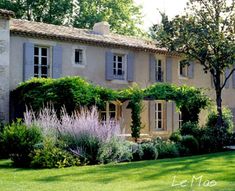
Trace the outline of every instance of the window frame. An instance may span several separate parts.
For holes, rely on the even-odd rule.
[[[163,82],[164,81],[163,70],[163,63],[162,59],[156,59],[155,68],[155,81],[158,82]],[[161,76],[159,80],[158,76],[159,78],[159,68],[160,70],[160,76]]]
[[[115,122],[119,120],[120,120],[122,114],[121,111],[122,113],[121,108],[121,104],[117,101],[113,101],[111,102],[106,102],[105,106],[105,110],[100,110],[99,113],[100,121],[101,119],[102,123],[106,123],[109,124],[111,122]],[[115,113],[115,118],[112,119],[115,119],[111,121],[112,118],[110,118],[111,114],[110,116],[111,111],[113,113]],[[113,104],[115,107],[115,112],[114,110],[110,111],[110,104]],[[105,114],[105,120],[102,119],[102,114]]]
[[[50,68],[51,64],[49,63],[51,63],[51,59],[49,58],[51,58],[50,54],[51,56],[51,51],[50,47],[41,45],[34,45],[34,58],[33,62],[34,66],[34,77],[39,78],[49,78],[51,76],[51,72]],[[42,68],[45,67],[47,68],[47,73],[45,77],[42,73]],[[47,50],[47,54],[46,56],[42,55],[42,49],[46,49]],[[46,58],[47,63],[46,65],[42,65],[42,58]],[[38,72],[36,75],[35,71],[35,67],[38,67]],[[36,55],[35,50],[35,48],[38,48],[38,55]],[[35,64],[35,58],[38,58],[38,64]]]
[[[165,105],[163,101],[155,101],[154,104],[154,129],[157,131],[164,131],[165,127],[165,113],[164,115],[165,109]],[[159,121],[159,112],[161,113],[161,118]],[[161,128],[159,128],[159,122],[161,122]],[[161,105],[161,110],[159,111],[159,105]]]
[[[113,54],[112,67],[113,69],[112,70],[113,80],[122,80],[120,81],[126,80],[127,70],[127,54],[122,53],[118,53],[114,52]],[[121,68],[117,66],[121,63],[122,64],[121,71],[122,71],[122,75],[119,75],[117,74],[120,69]],[[122,62],[118,61],[118,57],[121,57],[122,58]],[[113,72],[116,71],[116,74]],[[115,63],[115,68],[114,66]]]
[[[86,67],[87,63],[86,54],[86,47],[84,46],[73,46],[72,51],[73,51],[72,56],[72,65],[75,67],[82,68]],[[76,50],[81,50],[82,52],[82,62],[78,63],[80,62],[75,62],[76,60],[75,61],[76,57]]]
[[[184,65],[183,68],[182,68],[185,74],[181,74],[181,68],[182,64],[181,61],[179,61],[178,66],[178,74],[181,79],[188,79],[188,68],[189,66],[188,65]]]

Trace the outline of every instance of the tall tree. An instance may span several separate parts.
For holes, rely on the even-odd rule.
[[[78,8],[74,25],[75,27],[84,28],[92,28],[95,23],[102,21],[107,21],[110,25],[112,31],[116,33],[128,35],[140,36],[144,34],[140,27],[142,23],[141,7],[134,4],[133,0],[78,0]]]
[[[0,8],[5,9],[11,10],[15,12],[16,18],[25,19],[32,21],[36,21],[54,24],[60,25],[64,24],[65,25],[71,25],[73,21],[72,19],[73,15],[73,11],[74,5],[73,0],[0,0]]]
[[[162,21],[160,25],[155,25],[152,29],[155,33],[154,37],[158,40],[160,46],[166,47],[171,51],[177,51],[183,55],[186,60],[197,60],[203,67],[205,73],[209,72],[213,80],[216,98],[218,116],[217,125],[222,126],[223,125],[222,112],[222,92],[227,82],[232,75],[235,69],[235,0],[189,0],[187,7],[185,10],[185,14],[181,16],[177,16],[171,20],[169,20],[166,14],[162,14]]]
[[[109,22],[112,31],[116,33],[121,34],[139,36],[145,35],[141,28],[142,20],[141,7],[134,4],[133,0],[0,0],[0,8],[14,11],[16,14],[16,18],[24,19],[54,24],[61,25],[73,25],[74,27],[91,29],[96,22],[105,21]]]

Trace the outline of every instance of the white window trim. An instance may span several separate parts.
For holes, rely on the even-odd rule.
[[[127,56],[129,53],[129,52],[125,50],[111,49],[111,51],[113,55],[118,54],[123,55],[124,57],[124,63],[123,61],[124,67],[124,78],[123,80],[117,79],[113,79],[111,82],[115,84],[129,84],[129,82],[127,80],[127,71],[128,73],[127,68]]]
[[[51,62],[52,64],[52,58],[51,54],[52,56],[52,51],[51,47],[44,45],[39,44],[35,44],[34,46],[35,47],[33,48],[38,47],[40,51],[41,48],[46,48],[47,50],[47,70],[48,68],[47,74],[47,78],[50,78],[52,75],[52,71],[51,67],[52,69],[51,64],[52,66]],[[42,77],[39,71],[37,79],[38,78],[42,78]],[[39,60],[38,69],[41,68],[40,59]],[[34,65],[35,67],[35,64],[33,60]],[[38,58],[40,55],[39,53]],[[34,56],[35,58],[35,53]],[[34,74],[35,76],[35,73]]]
[[[71,63],[72,61],[72,66],[78,68],[85,68],[87,65],[86,51],[86,47],[84,46],[73,46],[72,49],[72,58]],[[82,50],[83,54],[83,57],[82,64],[76,64],[75,61],[75,50],[78,49]]]
[[[189,79],[188,74],[188,67],[186,64],[186,74],[187,72],[186,76],[182,76],[180,73],[180,60],[178,63],[178,75],[179,79],[188,80]]]
[[[154,111],[154,117],[155,115],[154,120],[154,127],[155,131],[164,131],[164,123],[165,123],[164,119],[164,115],[165,107],[164,109],[165,105],[164,107],[164,101],[158,101],[160,100],[156,101],[155,100]],[[160,103],[161,105],[161,109],[162,107],[161,112],[162,117],[161,122],[162,122],[161,125],[163,127],[159,128],[158,127],[158,115],[155,114],[159,112],[157,111],[156,110],[156,105]]]

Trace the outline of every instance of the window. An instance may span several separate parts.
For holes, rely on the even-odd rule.
[[[188,77],[188,63],[187,65],[186,61],[180,61],[179,66],[179,76],[182,77]]]
[[[84,49],[75,49],[75,64],[78,65],[84,65],[83,50]]]
[[[180,62],[179,67],[179,72],[180,76],[185,77],[187,77],[188,73],[187,70],[188,72],[188,65],[184,64],[186,63]]]
[[[162,64],[162,60],[156,60],[156,65],[155,70],[156,68],[155,74],[156,82],[163,82],[163,75]]]
[[[182,113],[180,111],[179,116],[179,128],[183,127],[182,126],[183,121],[182,118]]]
[[[155,105],[155,129],[158,130],[162,130],[163,128],[163,103],[161,102],[156,102]]]
[[[49,77],[49,48],[45,47],[34,46],[34,77],[45,78]]]
[[[125,56],[123,55],[118,54],[114,54],[113,59],[113,73],[114,79],[118,79],[122,80],[126,77],[124,77],[125,71],[124,73],[125,69],[125,64],[124,59],[125,61]]]
[[[109,123],[110,121],[114,121],[114,122],[118,120],[119,120],[121,113],[121,109],[120,104],[113,102],[106,102],[106,105],[101,109],[100,113],[100,117],[101,121]]]

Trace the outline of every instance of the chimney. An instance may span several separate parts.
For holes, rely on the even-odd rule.
[[[110,27],[109,23],[104,21],[104,22],[95,23],[93,27],[93,32],[97,34],[104,35],[108,35],[110,32]]]

